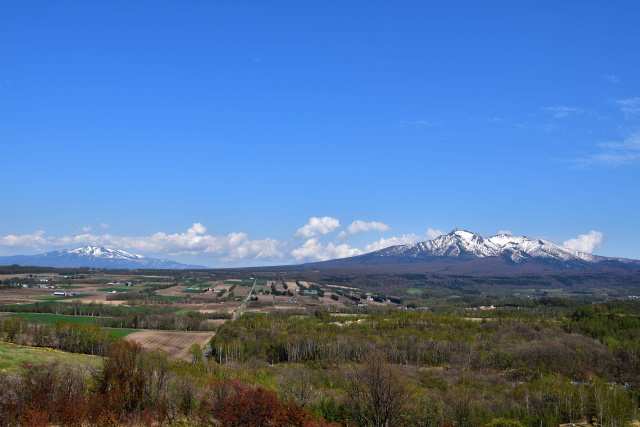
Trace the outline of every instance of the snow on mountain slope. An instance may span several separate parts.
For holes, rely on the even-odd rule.
[[[121,250],[92,246],[88,246],[65,251],[58,251],[63,252],[96,257],[103,258],[133,259],[139,259],[148,258],[142,255],[135,254]]]
[[[196,265],[187,265],[164,259],[156,259],[118,249],[111,249],[95,246],[88,246],[73,249],[54,251],[38,255],[26,256],[20,255],[16,256],[0,257],[0,265],[6,265],[15,264],[33,266],[56,267],[63,268],[68,267],[72,268],[83,267],[126,269],[199,269],[207,267]]]
[[[451,232],[432,240],[418,243],[414,245],[408,245],[384,249],[378,252],[381,256],[396,255],[401,254],[405,256],[418,257],[432,256],[462,258],[506,257],[513,262],[518,263],[530,258],[538,258],[563,262],[575,260],[590,262],[596,262],[603,258],[593,255],[576,251],[542,239],[532,239],[525,237],[512,236],[503,234],[485,238],[481,235],[463,230],[456,229]]]
[[[603,257],[581,252],[558,245],[543,239],[531,239],[527,237],[502,234],[486,238],[478,234],[463,230],[455,229],[449,233],[428,241],[413,244],[394,246],[359,256],[339,260],[327,261],[325,265],[362,265],[395,264],[423,262],[444,262],[461,261],[488,258],[501,259],[512,265],[516,265],[528,262],[536,262],[560,267],[579,268],[586,268],[593,266],[621,267],[629,265],[640,266],[640,261]]]

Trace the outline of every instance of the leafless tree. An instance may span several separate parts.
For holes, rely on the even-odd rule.
[[[312,371],[305,366],[287,366],[279,377],[279,388],[283,399],[286,400],[291,401],[303,407],[313,398],[314,389]]]
[[[376,427],[393,427],[403,425],[403,421],[410,396],[403,378],[398,371],[399,367],[386,363],[382,354],[378,353],[371,353],[365,356],[363,365],[347,372],[347,377],[349,381],[348,391],[349,395],[349,403],[354,416],[361,426]]]

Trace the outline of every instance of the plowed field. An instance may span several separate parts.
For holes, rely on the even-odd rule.
[[[140,331],[127,335],[125,339],[141,343],[144,348],[151,351],[160,349],[166,351],[171,359],[177,359],[190,360],[191,358],[188,351],[192,344],[196,343],[201,345],[202,347],[206,347],[208,342],[213,335],[211,332],[180,332],[158,331]]]

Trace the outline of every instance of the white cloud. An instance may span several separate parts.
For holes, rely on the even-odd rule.
[[[512,231],[510,230],[499,230],[498,233],[498,235],[503,235],[501,234],[508,235],[512,235]]]
[[[16,235],[12,235],[0,236],[0,246],[17,247],[23,247],[37,249],[43,246],[48,245],[48,241],[46,237],[44,237],[46,233],[42,229],[32,234]]]
[[[360,249],[353,248],[346,244],[336,245],[333,243],[329,243],[325,246],[319,242],[317,238],[310,238],[303,245],[291,251],[291,254],[298,262],[303,261],[322,261],[359,255],[363,253]]]
[[[574,167],[580,169],[585,169],[594,166],[599,166],[614,167],[627,165],[635,163],[640,160],[640,132],[630,135],[622,141],[606,142],[602,142],[596,145],[596,150],[592,153],[582,157],[578,157],[570,160]]]
[[[620,99],[615,101],[619,108],[621,112],[627,115],[631,116],[640,115],[640,97],[632,97],[634,98]]]
[[[432,240],[440,236],[445,234],[444,232],[438,229],[433,229],[429,227],[426,233],[425,233],[428,239],[428,240]]]
[[[280,259],[284,257],[281,250],[286,244],[275,239],[267,238],[266,239],[256,240],[252,240],[244,239],[229,249],[228,254],[223,260],[229,261],[252,258],[253,259]]]
[[[355,234],[359,232],[368,232],[373,230],[381,232],[385,232],[390,230],[390,226],[384,223],[375,221],[366,222],[361,220],[356,220],[348,226],[346,231],[339,232],[338,238],[343,238],[349,235]]]
[[[331,217],[326,216],[321,218],[313,217],[309,219],[307,224],[297,230],[295,236],[309,238],[315,236],[319,234],[327,234],[331,232],[340,226],[339,220]]]
[[[437,122],[433,120],[429,119],[419,119],[417,120],[400,120],[399,123],[401,125],[405,125],[419,127],[431,127],[437,125]]]
[[[406,234],[399,237],[394,236],[389,238],[382,238],[377,241],[373,242],[366,245],[364,251],[366,253],[375,251],[383,249],[392,246],[398,245],[413,244],[425,239],[420,236],[414,233]]]
[[[618,83],[620,81],[618,77],[615,75],[604,75],[603,77],[610,82],[614,83]]]
[[[597,145],[598,151],[590,155],[572,160],[572,162],[576,167],[583,168],[591,166],[603,166],[614,167],[631,164],[640,160],[640,132],[631,135],[622,141],[614,142],[605,142]]]
[[[82,227],[75,231],[75,235],[85,234],[91,231],[92,230],[92,226],[84,226],[86,227]]]
[[[187,233],[197,235],[203,235],[206,233],[207,229],[206,227],[199,223],[193,223],[191,227],[188,229]]]
[[[542,110],[552,113],[555,118],[565,118],[571,115],[576,114],[581,114],[582,110],[578,108],[573,107],[561,106],[554,106],[550,107],[546,107]]]
[[[127,249],[145,253],[178,255],[215,254],[227,261],[245,259],[279,259],[283,257],[282,248],[287,244],[271,238],[251,241],[245,233],[233,233],[215,236],[206,233],[206,227],[199,223],[195,223],[184,233],[167,234],[162,231],[149,236],[116,236],[108,234],[97,235],[86,233],[77,235],[60,237],[46,236],[44,231],[19,236],[9,235],[0,237],[0,246],[25,247],[39,250],[43,248],[68,248],[86,245],[97,245],[112,248]]]
[[[604,233],[597,231],[593,230],[586,234],[581,234],[576,238],[567,240],[562,244],[566,247],[580,252],[591,253],[600,247],[602,244]]]
[[[110,228],[109,224],[105,223],[101,223],[100,225],[99,223],[99,227],[103,229],[108,229]]]
[[[432,240],[444,234],[442,231],[436,229],[428,228],[428,231],[422,235],[414,234],[416,233],[406,234],[399,237],[394,236],[389,238],[382,238],[377,241],[366,245],[364,251],[366,253],[383,249],[391,246],[400,245],[413,244],[427,240]]]

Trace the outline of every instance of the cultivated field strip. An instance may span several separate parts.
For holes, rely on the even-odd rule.
[[[158,350],[162,350],[166,351],[170,359],[177,359],[190,360],[190,356],[188,353],[189,348],[196,343],[205,348],[213,335],[213,332],[184,332],[152,331],[148,331],[140,331],[127,335],[125,339],[139,342],[146,349],[150,351]]]

